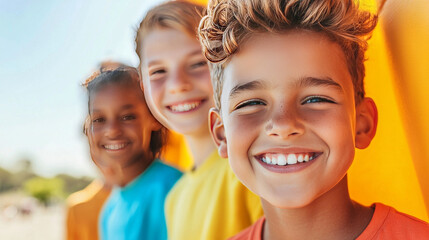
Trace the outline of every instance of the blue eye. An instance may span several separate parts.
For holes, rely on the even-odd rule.
[[[266,105],[263,101],[259,100],[248,100],[250,101],[246,101],[237,105],[235,109],[238,109],[249,106],[264,105]]]
[[[327,98],[318,96],[313,96],[306,98],[302,103],[302,104],[315,103],[325,103],[323,102],[330,103],[335,103],[335,102]]]

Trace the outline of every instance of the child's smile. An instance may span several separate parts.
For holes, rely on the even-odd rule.
[[[309,166],[315,160],[322,154],[315,151],[295,148],[293,149],[273,149],[256,154],[254,157],[265,168],[270,171],[281,173],[294,172],[299,171]]]
[[[110,143],[101,145],[107,150],[110,151],[120,151],[122,150],[129,145],[129,142],[124,142],[120,143]]]
[[[198,109],[202,103],[203,103],[208,100],[206,99],[197,99],[193,100],[190,100],[179,102],[168,104],[167,107],[171,112],[176,113],[186,113]]]
[[[352,81],[346,64],[346,60],[340,46],[332,42],[322,34],[305,31],[291,31],[286,34],[268,34],[254,35],[226,65],[222,90],[220,115],[223,122],[224,134],[231,167],[242,182],[250,189],[275,206],[283,208],[293,208],[307,205],[323,194],[330,191],[345,175],[352,162],[354,156],[356,115]]]

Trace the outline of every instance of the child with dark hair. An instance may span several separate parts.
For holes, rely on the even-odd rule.
[[[153,117],[147,107],[144,96],[139,84],[139,76],[136,69],[128,67],[120,67],[113,70],[103,69],[87,81],[89,122],[87,132],[92,158],[99,167],[110,175],[115,186],[104,206],[101,214],[99,223],[101,239],[167,239],[166,227],[164,213],[164,202],[167,194],[176,181],[180,178],[181,174],[178,170],[163,163],[157,158],[163,143],[165,129]]]

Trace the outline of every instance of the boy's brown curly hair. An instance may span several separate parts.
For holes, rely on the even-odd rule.
[[[365,97],[363,82],[365,73],[364,62],[364,53],[367,48],[367,41],[377,22],[378,16],[359,9],[359,4],[352,0],[231,0],[211,0],[207,10],[208,14],[200,21],[199,34],[205,56],[211,62],[211,71],[216,107],[220,109],[220,99],[223,83],[223,71],[229,59],[239,48],[242,43],[253,34],[266,32],[279,33],[295,29],[305,29],[325,34],[333,41],[340,45],[346,57],[349,72],[353,81],[356,105]]]

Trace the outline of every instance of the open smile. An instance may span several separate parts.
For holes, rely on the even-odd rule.
[[[293,172],[298,171],[312,164],[323,152],[302,152],[300,153],[266,153],[260,154],[255,156],[259,163],[268,170],[281,173]]]
[[[122,150],[128,146],[129,144],[128,142],[124,142],[124,143],[106,144],[101,146],[105,149],[111,151],[118,151]]]
[[[199,108],[206,100],[207,99],[203,99],[201,100],[197,100],[187,101],[170,105],[167,106],[167,109],[174,113],[184,113],[193,111]]]

